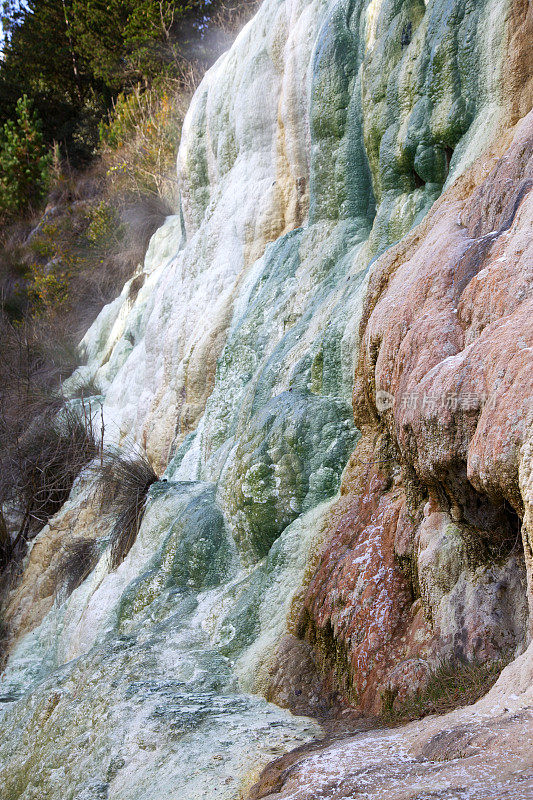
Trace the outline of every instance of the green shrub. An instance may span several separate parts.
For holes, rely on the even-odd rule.
[[[23,95],[18,101],[16,107],[17,117],[15,121],[11,120],[4,124],[0,137],[0,214],[11,215],[24,212],[30,207],[39,203],[45,195],[49,182],[51,162],[51,155],[47,153],[43,141],[40,122],[27,96]]]
[[[57,313],[66,303],[68,299],[68,288],[70,275],[64,268],[62,263],[58,260],[48,265],[32,264],[30,268],[30,279],[29,292],[35,314],[46,313]]]
[[[121,224],[116,212],[106,200],[102,199],[97,205],[90,209],[88,216],[89,222],[86,233],[87,239],[92,246],[99,249],[105,249],[119,242],[123,234],[123,227]]]

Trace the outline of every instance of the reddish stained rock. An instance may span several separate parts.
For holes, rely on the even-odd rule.
[[[425,224],[411,253],[398,264],[386,258],[371,298],[372,309],[364,329],[354,406],[364,420],[379,388],[394,396],[394,407],[380,416],[379,424],[385,427],[398,448],[400,462],[408,462],[424,485],[442,489],[449,508],[490,537],[509,538],[516,529],[516,514],[522,516],[524,506],[518,479],[520,451],[533,418],[533,239],[530,232],[533,219],[533,113],[519,124],[513,145],[472,195],[449,203],[443,198]],[[486,234],[487,220],[497,228]]]
[[[329,525],[331,533],[317,569],[308,587],[299,624],[299,632],[313,642],[321,665],[332,685],[337,686],[364,711],[378,712],[381,704],[376,687],[383,686],[389,672],[405,655],[409,626],[418,630],[420,647],[427,638],[424,618],[413,605],[411,580],[401,570],[394,548],[395,541],[409,539],[411,525],[405,514],[405,498],[401,486],[391,481],[386,469],[371,462],[367,467],[363,489],[355,494],[347,493],[332,512]],[[367,453],[367,442],[361,442],[360,449]],[[351,468],[361,467],[354,462]]]
[[[533,111],[516,126],[512,142],[497,160],[492,153],[482,158],[446,192],[420,226],[374,264],[361,329],[361,348],[354,389],[354,413],[363,435],[345,475],[341,499],[332,511],[327,542],[306,593],[297,633],[312,643],[330,688],[338,688],[364,711],[378,712],[385,689],[402,696],[421,685],[440,657],[488,658],[524,645],[527,613],[524,559],[520,545],[520,520],[531,517],[531,479],[525,461],[530,460],[533,417]],[[525,560],[529,565],[529,597],[533,603],[533,531],[529,521],[525,529]]]

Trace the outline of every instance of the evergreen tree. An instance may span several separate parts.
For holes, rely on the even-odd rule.
[[[40,201],[45,194],[48,183],[51,157],[46,151],[43,141],[39,119],[27,96],[23,95],[17,102],[16,110],[17,116],[15,121],[11,120],[4,124],[0,137],[0,214],[13,214],[22,212]]]
[[[104,115],[112,97],[100,80],[96,79],[77,48],[71,25],[71,0],[29,0],[22,11],[4,6],[3,24],[6,35],[3,60],[0,64],[0,124],[14,118],[16,102],[25,93],[33,102],[43,123],[43,135],[46,142],[58,141],[76,163],[90,158],[97,143],[96,131],[99,119]]]

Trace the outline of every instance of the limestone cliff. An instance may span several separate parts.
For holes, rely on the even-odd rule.
[[[150,488],[139,536],[121,565],[111,569],[108,518],[99,517],[89,474],[81,477],[64,507],[36,538],[6,613],[14,638],[3,682],[1,776],[6,798],[238,798],[272,758],[323,734],[319,723],[298,715],[350,706],[358,713],[378,713],[386,696],[394,705],[421,686],[442,659],[512,660],[489,697],[471,710],[394,733],[365,734],[348,746],[343,764],[335,747],[318,751],[255,787],[255,797],[348,797],[364,789],[369,797],[424,797],[445,785],[462,792],[461,771],[424,770],[418,795],[392,791],[395,759],[405,765],[405,792],[410,792],[416,764],[456,758],[459,745],[444,747],[438,737],[445,726],[474,726],[460,742],[483,792],[501,768],[503,743],[484,759],[483,747],[500,727],[505,707],[515,711],[508,739],[516,743],[531,722],[533,654],[530,643],[533,614],[532,426],[533,422],[532,223],[531,5],[521,0],[268,0],[205,77],[188,112],[178,158],[181,206],[153,237],[142,270],[94,323],[81,344],[87,363],[73,378],[99,388],[91,407],[102,412],[108,440],[126,448],[133,438],[145,449],[163,479]],[[60,555],[81,536],[95,541],[101,554],[93,571],[70,595],[61,581]],[[532,759],[522,744],[498,779],[525,790]],[[383,766],[370,781],[358,777],[378,764]]]

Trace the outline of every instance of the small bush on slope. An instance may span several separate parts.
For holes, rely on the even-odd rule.
[[[61,379],[70,373],[77,362],[75,351],[59,338],[53,339],[52,333],[42,325],[12,324],[0,318],[0,370],[3,380],[0,390],[0,511],[9,518],[7,541],[9,546],[3,548],[3,565],[24,553],[27,540],[33,536],[59,508],[67,497],[77,474],[100,450],[88,411],[80,418],[65,402],[58,390]]]
[[[102,157],[115,190],[128,194],[160,196],[176,207],[178,199],[175,162],[183,121],[193,92],[199,80],[199,72],[191,64],[180,82],[165,80],[147,90],[138,85],[131,93],[119,96],[107,123],[102,123],[100,129]]]

